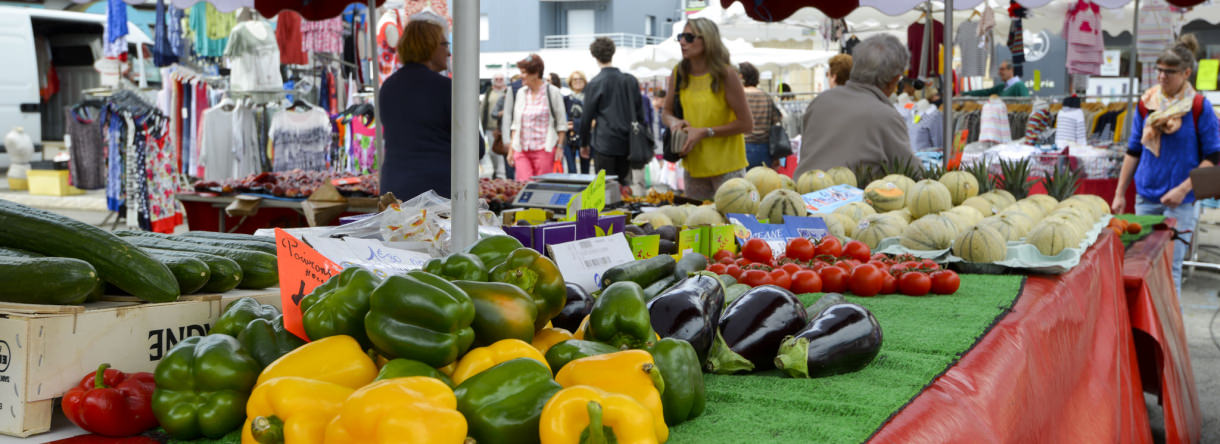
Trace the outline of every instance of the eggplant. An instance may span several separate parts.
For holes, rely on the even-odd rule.
[[[857,371],[869,364],[878,354],[882,346],[882,329],[872,313],[863,307],[850,303],[840,303],[827,308],[798,333],[785,339],[775,359],[775,365],[790,377],[799,378],[821,377]]]
[[[582,320],[586,316],[591,312],[594,302],[594,298],[582,287],[576,283],[566,282],[566,302],[561,312],[551,319],[552,325],[557,328],[561,328],[573,332],[579,327]]]
[[[716,277],[701,273],[697,273],[685,279],[647,303],[652,327],[662,338],[672,338],[684,340],[690,343],[699,357],[701,363],[706,362],[715,337],[719,319],[724,305],[724,287]]]
[[[784,339],[799,332],[808,322],[804,306],[794,294],[787,290],[773,285],[765,285],[751,289],[729,305],[720,319],[717,333],[707,364],[707,370],[717,373],[733,373],[741,371],[765,370],[773,367],[776,353]]]

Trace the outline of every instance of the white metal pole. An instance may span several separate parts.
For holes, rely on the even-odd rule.
[[[452,249],[456,251],[477,241],[478,159],[479,142],[478,137],[478,84],[480,0],[454,0],[452,52],[453,66],[451,132],[452,165],[451,190],[452,220]]]
[[[952,98],[954,85],[952,71],[953,47],[953,15],[954,9],[952,0],[944,0],[944,35],[943,39],[944,45],[943,67],[942,95],[944,108],[941,114],[944,130],[942,153],[944,153],[943,164],[946,168],[954,155],[953,150],[953,137]]]
[[[374,23],[378,18],[376,10],[376,0],[368,0],[367,4],[368,8],[365,21],[369,52],[368,56],[373,60],[370,80],[373,84],[374,94],[373,98],[374,122],[377,122],[374,135],[373,144],[377,159],[385,159],[382,125],[380,119],[380,83],[379,79],[380,65],[379,49],[376,43],[376,35],[374,31]],[[385,183],[384,160],[380,161],[382,166],[378,172],[379,176],[379,183]],[[414,196],[394,196],[399,199],[408,199]],[[356,62],[361,65],[366,66],[363,61],[357,58]]]
[[[1140,86],[1138,68],[1138,39],[1140,0],[1135,0],[1133,14],[1133,22],[1131,46],[1131,51],[1129,61],[1129,85],[1127,97],[1127,121],[1123,128],[1131,129],[1133,124],[1135,113],[1135,99],[1137,90]]]

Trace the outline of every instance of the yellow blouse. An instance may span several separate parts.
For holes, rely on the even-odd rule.
[[[716,176],[745,168],[748,164],[745,152],[744,134],[703,138],[683,160],[683,166],[692,177],[699,178]],[[687,85],[680,91],[679,96],[685,120],[693,127],[698,128],[713,127],[727,124],[738,118],[725,99],[725,89],[722,84],[715,93],[711,88],[712,76],[708,74],[696,76],[689,76]]]

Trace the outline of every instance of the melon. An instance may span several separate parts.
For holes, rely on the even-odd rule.
[[[858,187],[858,180],[854,172],[850,168],[840,166],[829,169],[827,172],[832,178],[835,184],[842,184],[854,187]]]
[[[975,222],[970,217],[958,212],[947,211],[940,213],[940,215],[949,219],[954,225],[958,234],[975,225]]]
[[[1051,215],[1061,214],[1069,217],[1070,220],[1084,227],[1090,227],[1095,224],[1097,218],[1091,212],[1087,205],[1081,202],[1069,202],[1065,201],[1063,205],[1051,213]]]
[[[1045,217],[1045,213],[1040,206],[1032,201],[1026,200],[1022,200],[1007,208],[1000,213],[1017,212],[1025,214],[1036,222]]]
[[[886,182],[892,182],[901,188],[904,192],[908,192],[911,186],[915,184],[914,180],[906,176],[899,174],[890,174],[879,180]]]
[[[757,188],[750,182],[742,178],[734,178],[727,181],[718,188],[714,197],[715,208],[723,215],[732,213],[747,214],[754,214],[757,210],[760,198]]]
[[[945,213],[950,213],[962,215],[969,221],[969,225],[974,225],[981,221],[984,217],[983,213],[976,208],[962,205],[953,208]]]
[[[1008,205],[1015,204],[1016,200],[1015,196],[1007,190],[1001,188],[997,188],[992,190],[984,194],[995,194],[1000,196],[1004,198]]]
[[[851,238],[854,232],[856,222],[844,215],[836,213],[818,213],[811,216],[821,218],[827,226],[829,233],[839,238]]]
[[[881,179],[871,183],[866,187],[864,195],[865,199],[876,209],[881,212],[897,210],[904,207],[906,203],[905,192],[903,188],[892,182]]]
[[[961,205],[971,207],[977,210],[985,217],[997,214],[1000,210],[992,202],[980,196],[977,196],[966,199]]]
[[[996,231],[1007,241],[1021,241],[1021,235],[1015,226],[1001,221],[999,216],[992,216],[983,219],[975,226],[986,226]]]
[[[714,206],[707,205],[695,208],[686,218],[686,224],[689,226],[712,225],[720,225],[726,223],[722,215],[718,212]]]
[[[995,216],[998,220],[1013,227],[1013,231],[1018,239],[1024,237],[1033,227],[1035,223],[1033,219],[1023,213],[1017,212],[1008,212]]]
[[[782,188],[782,184],[781,175],[769,167],[759,166],[751,169],[745,174],[745,179],[755,186],[760,196],[766,196],[772,191],[776,189]]]
[[[1044,256],[1056,256],[1066,249],[1078,247],[1082,239],[1082,234],[1074,227],[1067,223],[1053,220],[1042,223],[1028,235],[1027,242],[1037,248]]]
[[[858,222],[865,217],[868,216],[877,214],[873,207],[866,203],[860,202],[852,202],[837,209],[832,213],[836,214],[840,214],[848,218],[853,224]]]
[[[954,240],[953,254],[969,262],[981,262],[986,263],[1002,261],[1006,258],[1007,245],[1003,236],[995,230],[985,225],[977,225],[966,230]]]
[[[1041,208],[1044,215],[1049,215],[1059,204],[1058,200],[1051,196],[1044,194],[1036,194],[1028,196],[1025,200],[1036,203]]]
[[[686,211],[678,207],[670,205],[659,207],[657,211],[667,216],[672,221],[673,225],[680,227],[686,224],[687,215]]]
[[[793,191],[797,191],[797,185],[792,178],[786,175],[780,174],[781,188],[786,189]]]
[[[768,223],[775,224],[783,224],[785,216],[803,216],[807,214],[807,209],[801,196],[794,191],[785,189],[777,189],[765,196],[760,204],[756,215],[760,219],[768,219]]]
[[[911,212],[907,208],[903,208],[898,210],[890,211],[883,213],[884,214],[889,215],[900,218],[904,221],[904,223],[908,224],[915,220]]]
[[[917,220],[928,214],[937,214],[952,207],[952,200],[948,188],[940,182],[926,178],[912,185],[907,193],[906,207],[911,213],[912,217]]]
[[[904,247],[914,250],[942,250],[950,247],[957,233],[957,228],[949,218],[936,214],[929,214],[906,226],[903,230],[900,242]]]
[[[1060,205],[1082,205],[1087,208],[1092,215],[1097,218],[1110,213],[1110,207],[1104,200],[1097,196],[1093,195],[1076,195],[1062,201]]]
[[[1090,202],[1097,206],[1099,216],[1107,214],[1111,214],[1111,204],[1099,196],[1091,194],[1074,195],[1073,197],[1078,197]]]
[[[797,191],[804,194],[823,189],[835,185],[833,177],[822,170],[815,169],[806,172],[801,175],[797,183]]]
[[[980,194],[978,197],[982,198],[991,204],[995,209],[996,214],[1016,202],[1014,201],[1010,202],[1004,195],[992,191],[987,193]]]
[[[951,171],[941,176],[939,181],[949,190],[953,205],[959,205],[967,199],[978,195],[979,189],[977,178],[968,172],[962,171]]]
[[[654,227],[668,226],[675,225],[670,218],[660,211],[652,211],[650,212],[643,213],[637,216],[631,221],[633,224],[642,226],[646,223],[650,224]]]
[[[883,239],[901,236],[904,227],[899,220],[889,216],[881,215],[872,215],[864,218],[857,224],[854,239],[861,241],[870,247],[870,249],[876,249]]]

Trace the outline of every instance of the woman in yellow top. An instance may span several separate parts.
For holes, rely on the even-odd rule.
[[[753,124],[743,86],[732,63],[714,22],[700,17],[689,21],[677,37],[684,57],[675,69],[669,85],[664,104],[664,121],[671,131],[685,131],[687,135],[686,143],[681,147],[685,172],[685,195],[696,199],[711,199],[719,186],[731,178],[743,177],[748,164],[745,151],[744,134],[752,130]],[[675,117],[675,96],[679,99],[683,117]]]

